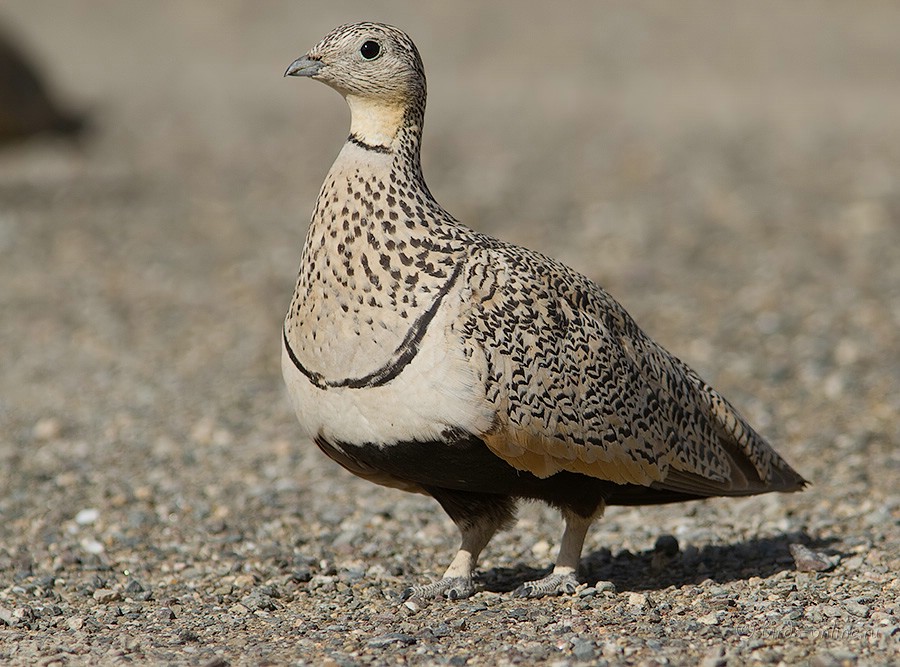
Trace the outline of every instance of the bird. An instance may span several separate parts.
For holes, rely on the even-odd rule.
[[[612,296],[585,276],[546,255],[486,235],[460,223],[438,203],[425,183],[420,158],[426,95],[425,69],[417,47],[404,31],[382,23],[358,22],[337,27],[289,65],[283,76],[304,77],[325,83],[344,97],[351,111],[350,133],[321,186],[302,249],[297,282],[282,329],[282,370],[290,400],[305,434],[323,453],[355,475],[380,485],[432,496],[454,522],[462,537],[459,548],[441,578],[403,590],[402,599],[467,598],[476,592],[475,571],[480,554],[497,531],[511,527],[520,501],[542,501],[560,510],[565,525],[554,567],[545,577],[522,583],[512,594],[528,598],[576,593],[581,554],[588,529],[608,505],[641,505],[802,489],[807,483],[727,401],[687,365],[650,339]]]
[[[15,144],[34,136],[47,136],[54,135],[69,139],[76,139],[89,127],[86,116],[62,108],[55,100],[39,72],[21,48],[17,46],[10,36],[0,30],[0,147]]]

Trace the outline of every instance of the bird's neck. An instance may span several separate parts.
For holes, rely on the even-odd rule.
[[[420,110],[415,106],[398,101],[388,101],[349,95],[346,98],[351,111],[350,137],[359,142],[375,149],[395,151],[399,149],[412,150],[417,161],[420,147],[424,109]]]

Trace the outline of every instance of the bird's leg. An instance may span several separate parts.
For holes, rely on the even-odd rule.
[[[474,593],[473,572],[479,555],[499,527],[488,521],[478,521],[473,524],[460,527],[462,538],[460,548],[441,579],[425,585],[411,587],[404,591],[403,597],[429,598],[442,596],[452,599],[460,599],[469,597]]]
[[[480,553],[497,531],[512,520],[514,505],[509,499],[493,495],[429,489],[458,526],[461,534],[460,548],[441,579],[426,585],[414,586],[404,590],[403,598],[421,598],[446,597],[450,599],[464,599],[475,593],[473,574]]]
[[[596,515],[585,517],[569,510],[564,510],[563,514],[566,524],[560,547],[559,554],[553,571],[547,576],[539,580],[524,583],[514,591],[513,596],[534,598],[549,595],[571,594],[575,592],[578,582],[576,577],[585,538],[588,530]]]

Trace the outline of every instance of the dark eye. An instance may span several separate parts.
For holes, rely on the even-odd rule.
[[[373,60],[378,57],[381,52],[381,48],[377,41],[369,40],[364,42],[360,48],[360,55],[366,60]]]

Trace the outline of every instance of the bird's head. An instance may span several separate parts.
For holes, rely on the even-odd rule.
[[[295,60],[286,70],[285,76],[303,76],[322,81],[343,95],[351,108],[352,119],[351,132],[365,142],[377,145],[390,145],[402,125],[411,120],[420,126],[426,97],[426,83],[423,65],[416,46],[406,34],[398,29],[384,24],[364,22],[344,25],[333,30],[303,56]]]

